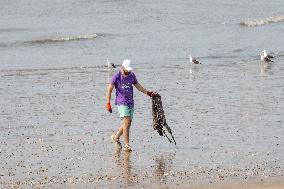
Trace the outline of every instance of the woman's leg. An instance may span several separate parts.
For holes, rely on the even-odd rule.
[[[124,139],[125,145],[129,145],[129,132],[132,120],[130,116],[125,116],[123,119],[123,129]]]
[[[122,124],[118,130],[115,136],[115,140],[119,140],[120,137],[123,133],[124,124]]]

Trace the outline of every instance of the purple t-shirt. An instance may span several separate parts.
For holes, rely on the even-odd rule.
[[[134,73],[132,72],[127,76],[123,75],[120,70],[112,77],[111,84],[115,86],[116,90],[116,97],[115,104],[118,105],[125,105],[131,108],[135,107],[134,106],[133,91],[133,84],[137,84],[138,82]]]

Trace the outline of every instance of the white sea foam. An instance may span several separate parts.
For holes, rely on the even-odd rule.
[[[30,41],[32,43],[44,43],[61,42],[70,41],[79,40],[92,39],[97,37],[97,34],[93,33],[93,34],[80,35],[76,36],[70,36],[62,37],[52,38],[42,39]]]
[[[254,27],[259,26],[270,23],[276,22],[280,22],[284,21],[284,16],[282,15],[280,16],[276,16],[264,18],[258,19],[248,20],[240,22],[240,25],[250,27]]]
[[[62,42],[71,41],[82,40],[93,39],[97,37],[98,35],[94,33],[92,34],[81,35],[75,36],[58,37],[42,39],[34,40],[16,42],[6,43],[0,43],[0,48],[14,47],[17,46],[34,45],[42,44],[53,43]]]

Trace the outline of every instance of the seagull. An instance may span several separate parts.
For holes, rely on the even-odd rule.
[[[275,58],[271,55],[267,54],[267,51],[266,50],[262,50],[264,51],[262,52],[264,57],[267,58],[272,59],[270,58]]]
[[[269,58],[264,56],[264,54],[261,54],[261,61],[268,62],[274,62]]]
[[[190,56],[189,59],[190,57],[190,62],[194,64],[202,64],[194,58],[192,58],[191,54]]]
[[[113,64],[115,63],[111,63],[107,58],[108,68],[114,68],[117,67]]]

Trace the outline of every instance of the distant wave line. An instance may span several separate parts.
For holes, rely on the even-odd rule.
[[[81,35],[75,36],[59,37],[43,39],[34,40],[24,41],[20,41],[16,42],[0,43],[0,48],[14,47],[19,46],[31,45],[42,44],[55,43],[60,42],[73,41],[82,40],[93,39],[97,37],[98,35],[95,33],[91,34]]]
[[[230,58],[237,58],[237,56],[233,55],[207,55],[209,56],[199,57],[196,58],[200,58],[211,59],[215,59]]]
[[[54,73],[54,71],[61,71],[68,70],[72,71],[81,72],[82,71],[83,73],[88,72],[89,69],[100,69],[97,71],[104,72],[108,72],[109,70],[107,66],[108,65],[103,65],[89,66],[85,65],[87,66],[81,66],[67,67],[49,68],[31,68],[13,69],[0,69],[0,75],[3,74],[2,76],[7,76],[22,75],[26,75],[27,73],[34,72],[40,72],[41,76],[43,74]],[[92,72],[91,70],[90,72]],[[50,71],[52,72],[49,72]]]
[[[280,16],[276,16],[264,18],[251,20],[242,21],[241,20],[240,25],[248,27],[254,27],[259,26],[270,23],[276,22],[280,22],[284,21],[284,16],[282,15]]]
[[[22,31],[27,31],[31,29],[25,28],[2,28],[1,30],[0,28],[0,33],[13,32],[17,32],[17,31],[21,32]]]
[[[75,36],[71,36],[63,37],[53,38],[41,39],[37,40],[27,41],[24,43],[31,43],[42,44],[46,43],[63,42],[68,41],[83,40],[96,38],[98,35],[94,33],[92,34],[81,35]]]

